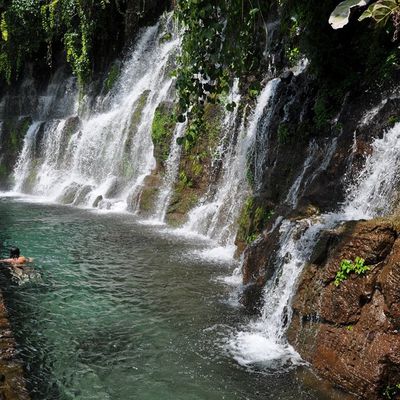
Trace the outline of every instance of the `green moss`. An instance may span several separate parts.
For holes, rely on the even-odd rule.
[[[208,136],[211,146],[216,144],[220,137],[221,136],[223,111],[221,105],[215,104],[207,103],[204,108],[203,123],[203,128],[204,132],[201,132]]]
[[[32,122],[30,117],[20,119],[16,120],[9,120],[5,121],[5,126],[4,128],[5,132],[8,132],[8,150],[14,153],[18,152],[22,147],[23,141],[26,134]]]
[[[176,118],[173,112],[173,105],[170,103],[161,103],[157,108],[154,115],[151,132],[152,134],[152,139],[155,149],[155,157],[160,164],[166,161],[169,155],[170,147],[176,124]]]
[[[291,137],[289,127],[287,123],[281,123],[278,128],[278,139],[279,143],[284,144],[285,144],[289,141],[290,135]]]
[[[193,186],[193,182],[190,179],[186,174],[185,171],[180,171],[178,177],[177,191],[180,192],[181,192],[186,188],[190,188]]]
[[[173,226],[177,226],[181,225],[185,222],[187,214],[197,203],[199,198],[197,193],[194,189],[186,188],[185,192],[179,192],[175,191],[168,209],[166,218],[168,223]]]
[[[106,79],[104,82],[104,89],[105,93],[108,93],[114,86],[118,79],[120,75],[120,64],[116,62],[112,64],[110,68]]]
[[[195,178],[196,178],[200,177],[203,171],[202,159],[207,157],[207,154],[196,154],[198,155],[193,155],[189,156],[189,159],[191,167],[191,175]]]
[[[9,173],[9,172],[6,166],[5,165],[0,163],[0,180],[3,180],[7,178]]]
[[[171,40],[172,38],[172,33],[168,32],[164,34],[160,39],[160,43],[164,43]]]
[[[387,385],[383,393],[383,397],[390,400],[393,399],[397,398],[396,395],[397,397],[400,393],[400,383],[398,383],[394,385]]]
[[[147,187],[142,191],[140,199],[140,210],[144,212],[149,212],[153,210],[154,208],[155,201],[157,197],[159,190],[158,188],[152,187]]]
[[[249,196],[246,200],[242,209],[238,222],[238,228],[237,241],[242,242],[249,244],[255,240],[261,233],[269,219],[273,216],[273,211],[266,208],[260,205],[257,206],[253,197]]]
[[[400,121],[400,118],[397,116],[393,115],[388,118],[388,123],[390,127],[392,127],[397,123]]]

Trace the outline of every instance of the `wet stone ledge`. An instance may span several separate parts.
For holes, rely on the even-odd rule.
[[[0,291],[0,400],[12,400],[16,399],[21,400],[29,400],[30,397],[26,388],[24,376],[23,364],[17,355],[16,344],[9,322],[7,309],[6,309],[2,293]]]

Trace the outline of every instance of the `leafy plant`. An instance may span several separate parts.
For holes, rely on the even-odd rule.
[[[176,85],[178,90],[181,120],[186,112],[189,120],[201,120],[204,112],[204,103],[221,103],[224,96],[228,91],[234,75],[239,76],[245,72],[254,71],[262,57],[257,55],[262,54],[262,40],[257,40],[262,34],[265,39],[265,33],[263,29],[263,12],[269,9],[270,2],[251,1],[233,0],[218,2],[207,0],[176,0],[176,6],[175,15],[182,29],[183,36],[180,56],[178,62]],[[230,112],[237,105],[231,102],[225,105]]]
[[[394,39],[397,39],[397,36],[400,30],[400,0],[374,0],[371,5],[371,0],[346,0],[339,4],[330,15],[329,22],[334,29],[339,29],[348,24],[352,7],[353,8],[366,6],[370,4],[368,8],[362,13],[358,20],[361,21],[371,17],[377,24],[386,25],[391,18],[392,18],[395,29]]]
[[[354,262],[347,259],[343,259],[340,264],[340,267],[336,274],[334,282],[335,286],[339,286],[341,282],[345,281],[353,273],[359,275],[363,275],[367,273],[370,269],[370,267],[365,265],[365,260],[360,257],[356,257]]]

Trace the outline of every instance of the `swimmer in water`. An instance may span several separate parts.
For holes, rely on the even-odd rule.
[[[0,259],[0,262],[13,264],[22,265],[28,262],[32,262],[34,260],[31,258],[27,258],[23,256],[20,255],[20,249],[16,247],[12,247],[10,250],[10,258],[6,259]]]

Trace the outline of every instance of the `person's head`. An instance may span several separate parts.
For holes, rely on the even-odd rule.
[[[20,256],[20,252],[19,248],[15,247],[12,247],[10,250],[10,258],[18,258]]]

